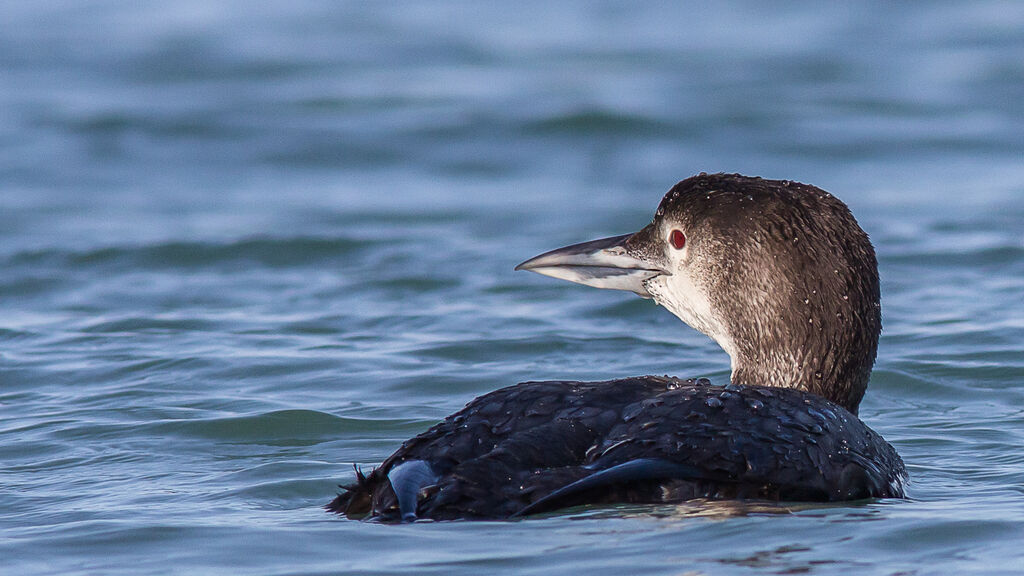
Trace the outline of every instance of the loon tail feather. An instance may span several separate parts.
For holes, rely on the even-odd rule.
[[[356,480],[354,484],[343,484],[338,486],[344,491],[324,507],[327,511],[339,514],[343,514],[349,518],[354,519],[365,517],[371,511],[373,489],[367,477],[357,465],[353,465]]]

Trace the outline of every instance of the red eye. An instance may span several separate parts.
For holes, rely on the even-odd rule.
[[[678,250],[683,248],[685,245],[686,239],[684,234],[680,230],[676,229],[671,231],[669,238],[669,241],[674,248]]]

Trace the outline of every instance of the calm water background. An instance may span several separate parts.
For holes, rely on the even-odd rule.
[[[325,573],[523,574],[1014,573],[1024,568],[1024,11],[1019,2],[861,3],[818,11],[818,3],[730,3],[684,8],[675,3],[549,2],[516,3],[114,2],[5,3],[0,10],[0,569],[4,574]],[[816,183],[846,200],[877,245],[883,279],[884,332],[877,367],[860,415],[899,449],[912,475],[911,499],[833,506],[742,508],[726,505],[584,510],[524,522],[375,524],[336,519],[320,509],[357,464],[373,466],[403,441],[483,392],[531,378],[599,379],[647,373],[728,378],[727,358],[713,344],[647,301],[511,271],[514,264],[545,249],[640,228],[671,184],[698,171],[732,171]]]

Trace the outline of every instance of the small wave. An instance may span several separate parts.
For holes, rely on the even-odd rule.
[[[106,334],[113,333],[138,333],[145,332],[154,333],[175,332],[214,331],[222,327],[219,323],[193,318],[185,318],[177,319],[135,316],[113,320],[104,320],[82,327],[81,332]]]
[[[119,266],[142,269],[191,268],[222,265],[228,263],[254,263],[265,267],[282,268],[307,265],[321,261],[336,259],[372,245],[375,242],[343,238],[294,237],[290,238],[254,237],[226,243],[200,242],[170,242],[139,246],[115,246],[83,251],[51,249],[24,251],[13,254],[6,259],[6,265],[72,267]]]
[[[582,110],[558,115],[527,123],[525,127],[527,131],[539,134],[562,134],[578,136],[583,134],[655,135],[673,133],[672,128],[664,123],[646,117],[614,111],[600,110]]]
[[[890,263],[937,266],[963,266],[968,267],[1006,265],[1024,262],[1024,246],[1002,245],[956,251],[936,250],[931,247],[924,247],[917,249],[894,250],[889,248],[882,258],[883,263]]]
[[[314,441],[322,439],[333,439],[340,435],[351,435],[361,433],[381,434],[395,431],[404,432],[409,425],[420,426],[420,420],[394,419],[390,420],[341,417],[318,411],[291,409],[274,411],[262,414],[193,420],[167,421],[153,425],[156,432],[227,441],[255,441],[272,444],[291,445],[297,440]]]

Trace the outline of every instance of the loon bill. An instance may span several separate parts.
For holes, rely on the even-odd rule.
[[[875,250],[843,202],[813,185],[726,174],[700,174],[677,183],[662,200],[651,223],[636,233],[573,245],[542,254],[516,267],[593,287],[629,291],[654,301],[717,342],[731,357],[731,382],[724,386],[697,379],[644,376],[601,382],[552,381],[523,383],[486,394],[402,446],[367,476],[357,469],[355,478],[326,508],[353,518],[371,517],[383,520],[511,518],[583,504],[608,503],[672,503],[696,498],[825,501],[904,496],[905,467],[894,448],[856,417],[875,359],[881,325],[879,283]]]

